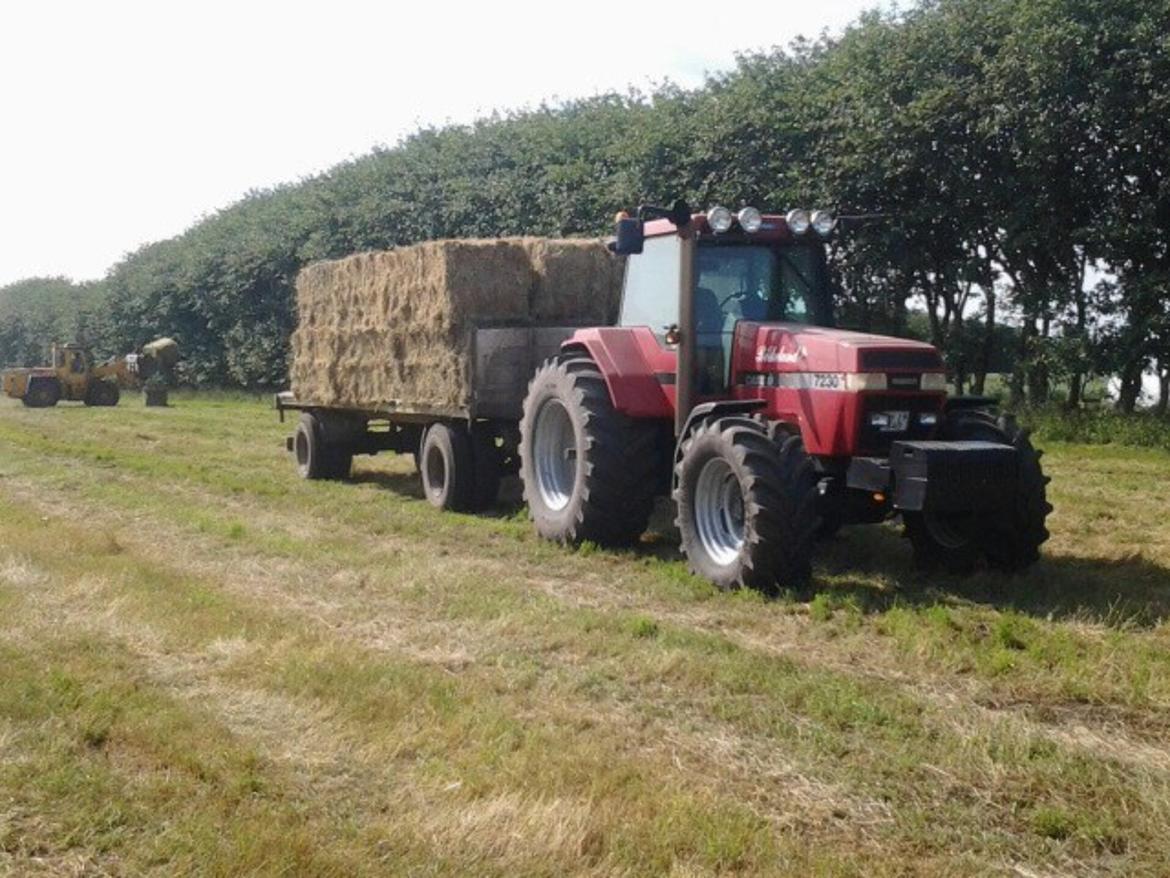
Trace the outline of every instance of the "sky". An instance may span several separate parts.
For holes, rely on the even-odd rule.
[[[236,2],[13,1],[0,12],[0,286],[28,276],[65,275],[80,280],[102,277],[113,263],[142,244],[172,236],[252,190],[308,176],[428,125],[470,121],[489,112],[669,81],[685,86],[700,85],[705,74],[733,67],[735,53],[786,44],[798,36],[839,31],[876,0],[783,1],[743,6],[686,0],[671,3],[439,2]]]

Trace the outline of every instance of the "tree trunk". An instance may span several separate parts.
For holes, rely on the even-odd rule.
[[[1142,377],[1145,365],[1145,357],[1138,357],[1127,362],[1123,369],[1120,377],[1121,381],[1117,406],[1120,411],[1127,414],[1134,412],[1142,387]]]
[[[1155,410],[1158,416],[1165,417],[1170,401],[1170,366],[1164,366],[1159,362],[1158,379],[1159,377],[1159,395]]]
[[[1036,335],[1035,316],[1026,314],[1020,333],[1016,361],[1014,365],[1011,381],[1011,405],[1016,406],[1023,405],[1027,400],[1028,381],[1027,376],[1030,372],[1030,358],[1032,354],[1032,341]]]
[[[1073,410],[1079,408],[1082,402],[1084,383],[1084,375],[1081,371],[1076,371],[1071,374],[1069,381],[1069,388],[1066,409]]]
[[[996,293],[993,283],[985,288],[986,312],[984,327],[984,336],[979,361],[976,366],[970,391],[975,395],[981,395],[985,394],[986,378],[991,369],[994,355],[995,338]]]
[[[1087,259],[1082,250],[1079,265],[1079,271],[1073,290],[1073,300],[1075,305],[1077,341],[1080,348],[1070,379],[1067,406],[1070,410],[1078,408],[1082,405],[1086,371],[1084,367],[1084,358],[1088,356],[1087,333],[1087,317],[1088,305],[1084,287]]]

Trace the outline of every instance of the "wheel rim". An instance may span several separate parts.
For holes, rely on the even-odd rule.
[[[944,548],[952,550],[956,550],[964,548],[971,542],[964,526],[965,522],[963,519],[943,517],[934,515],[925,515],[925,523],[927,530],[935,542]]]
[[[423,470],[427,493],[434,500],[441,499],[446,487],[447,477],[447,470],[446,461],[441,449],[436,445],[432,444],[426,449]]]
[[[694,493],[694,517],[696,530],[701,544],[707,555],[720,566],[730,565],[737,559],[744,542],[744,508],[742,492],[737,478],[729,463],[724,458],[713,458],[705,464],[699,474]]]
[[[537,485],[541,500],[547,508],[553,511],[563,510],[571,500],[576,480],[578,460],[575,433],[568,411],[559,400],[549,399],[539,408],[534,424],[533,447],[534,467]]]

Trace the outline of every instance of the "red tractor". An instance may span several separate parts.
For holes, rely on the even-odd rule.
[[[1003,571],[1018,571],[1037,561],[1050,510],[1039,454],[1011,420],[992,414],[988,399],[948,399],[943,360],[929,343],[835,329],[825,250],[836,223],[829,212],[794,210],[782,217],[745,208],[735,215],[721,206],[697,215],[681,202],[669,209],[642,206],[635,217],[619,215],[613,250],[629,257],[618,325],[577,330],[533,376],[523,403],[519,448],[524,494],[539,534],[551,540],[619,545],[635,542],[646,528],[656,495],[671,493],[683,549],[693,572],[725,588],[748,586],[768,592],[807,581],[816,539],[847,523],[875,523],[900,515],[918,561],[962,572],[982,562]]]

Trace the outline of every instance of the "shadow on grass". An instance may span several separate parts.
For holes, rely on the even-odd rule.
[[[390,490],[402,496],[422,500],[424,496],[421,480],[417,473],[410,473],[390,472],[378,470],[356,470],[350,479],[353,484],[369,484]]]
[[[852,527],[822,544],[817,565],[828,580],[820,590],[850,595],[864,612],[881,612],[894,604],[931,605],[959,599],[1047,619],[1078,619],[1114,627],[1152,627],[1170,617],[1170,570],[1141,556],[1113,559],[1042,555],[1040,562],[1025,572],[1010,575],[988,570],[964,577],[916,569],[909,546],[895,527]]]
[[[355,484],[368,484],[392,491],[400,496],[420,500],[425,499],[421,478],[417,472],[390,472],[382,470],[365,470],[359,469],[354,472],[349,481]],[[502,479],[498,499],[492,507],[479,513],[482,517],[501,519],[511,518],[524,506],[519,478],[507,477]]]
[[[964,578],[915,568],[908,542],[901,537],[900,529],[892,526],[859,526],[844,529],[835,537],[817,544],[816,573],[811,590],[795,596],[805,600],[821,592],[846,598],[867,613],[883,613],[895,604],[925,606],[961,600],[1020,612],[1036,617],[1058,619],[1076,618],[1116,627],[1151,627],[1170,617],[1170,570],[1141,557],[1107,559],[1044,555],[1038,565],[1016,576],[986,571]],[[655,508],[645,538],[628,553],[668,563],[683,561],[670,503],[661,500]],[[352,481],[376,485],[412,499],[425,499],[418,474],[358,470]],[[504,478],[498,502],[480,515],[496,519],[513,518],[523,507],[522,489],[518,477]]]

